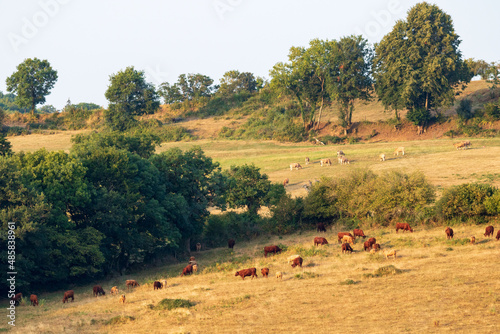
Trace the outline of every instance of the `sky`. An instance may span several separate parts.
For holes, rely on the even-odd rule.
[[[69,98],[72,103],[91,102],[106,107],[107,103],[104,94],[109,84],[109,76],[129,66],[145,72],[147,81],[158,87],[163,82],[175,83],[181,73],[199,73],[210,76],[217,84],[224,73],[231,70],[253,73],[257,76],[269,78],[269,70],[278,62],[286,61],[290,46],[307,46],[311,39],[336,39],[353,34],[362,35],[372,44],[380,41],[392,28],[395,22],[406,17],[408,10],[420,1],[393,0],[336,1],[330,0],[92,0],[0,0],[0,91],[6,93],[5,79],[16,71],[16,67],[27,58],[47,59],[58,74],[58,80],[45,102],[61,110]],[[484,59],[489,62],[500,61],[500,46],[498,42],[500,2],[495,0],[457,1],[449,0],[431,1],[452,17],[455,30],[462,40],[460,48],[464,58]]]

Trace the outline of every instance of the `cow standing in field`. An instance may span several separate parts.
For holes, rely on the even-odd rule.
[[[497,233],[496,238],[497,242],[498,241],[500,240],[500,229]]]
[[[297,170],[301,169],[303,167],[298,163],[291,163],[290,166],[290,170],[293,170],[295,168]]]
[[[317,232],[326,232],[326,227],[324,223],[317,223]]]
[[[306,157],[305,160],[305,164],[308,165],[310,161],[309,157]]]
[[[188,264],[183,270],[181,276],[182,277],[186,275],[189,275],[193,273],[193,266],[192,264]]]
[[[291,265],[294,269],[297,266],[302,267],[303,260],[300,256],[296,258],[291,261],[292,262]]]
[[[21,302],[22,298],[22,293],[18,293],[10,299],[13,301],[14,301],[14,305],[17,306]]]
[[[270,253],[276,254],[281,252],[282,250],[277,246],[273,245],[271,246],[265,246],[264,249],[264,255],[267,259],[267,254]]]
[[[33,306],[38,306],[39,304],[37,296],[38,295],[32,294],[30,296],[30,304]]]
[[[485,234],[484,235],[485,237],[489,237],[489,236],[493,237],[494,233],[494,227],[492,226],[487,226],[485,230]]]
[[[342,253],[348,253],[346,252],[352,253],[353,251],[352,247],[348,244],[350,243],[343,243],[341,246]]]
[[[69,298],[73,299],[71,300],[73,303],[74,299],[74,292],[73,290],[69,290],[65,292],[63,298],[62,302],[64,303],[69,302],[68,300]]]
[[[405,153],[404,147],[399,147],[395,149],[394,154],[395,155],[399,156],[399,152],[400,154],[401,152],[404,157]]]
[[[376,244],[376,239],[374,238],[369,238],[364,244],[364,250],[367,251],[371,249],[372,249],[373,244]]]
[[[126,280],[126,286],[128,290],[131,287],[136,287],[140,286],[138,282],[135,280]]]
[[[287,178],[285,178],[283,182],[283,186],[286,187],[287,187],[287,186],[289,183],[289,179]]]
[[[445,231],[446,235],[447,235],[447,239],[453,239],[454,233],[453,229],[452,229],[449,227],[447,227]]]
[[[228,248],[233,249],[235,244],[235,240],[233,239],[229,239],[228,242]]]
[[[102,287],[103,286],[97,285],[93,287],[93,296],[98,297],[98,295],[105,295],[105,292]]]
[[[354,238],[352,236],[344,235],[342,239],[342,243],[348,243],[352,245],[354,244]]]
[[[322,159],[321,158],[320,163],[321,168],[323,165],[331,166],[332,164],[331,159],[327,158],[326,159]]]
[[[258,278],[257,274],[256,273],[256,268],[250,268],[248,269],[241,270],[236,272],[235,276],[242,276],[240,277],[244,280],[245,277],[247,276],[251,276],[252,281],[254,276],[255,277]]]
[[[396,223],[396,233],[398,233],[398,230],[401,229],[404,231],[402,232],[409,231],[412,233],[413,233],[413,230],[408,223]]]
[[[262,268],[261,271],[262,276],[266,278],[268,278],[269,273],[269,269],[267,268]]]
[[[352,234],[348,232],[339,232],[338,235],[338,242],[340,243],[344,235],[347,235],[353,238],[354,238]]]
[[[357,237],[367,238],[366,237],[364,233],[363,230],[359,229],[354,229],[353,232],[354,238]]]
[[[381,161],[385,161],[386,157],[386,155],[382,153],[382,154],[379,155],[380,162]]]
[[[315,237],[314,240],[314,246],[323,245],[327,245],[328,243],[327,239],[323,237]]]

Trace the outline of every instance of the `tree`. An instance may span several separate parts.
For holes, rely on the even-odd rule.
[[[113,129],[122,131],[132,127],[135,123],[134,116],[139,116],[145,114],[152,114],[158,109],[160,104],[159,97],[153,85],[145,81],[145,75],[144,71],[136,71],[132,65],[124,70],[110,76],[110,84],[105,94],[105,96],[109,102],[108,110],[104,111],[107,124]]]
[[[240,72],[236,70],[232,70],[225,73],[221,79],[219,88],[217,93],[223,96],[228,96],[236,94],[247,93],[251,94],[257,90],[257,82],[255,77],[252,73],[248,72]]]
[[[162,83],[160,86],[160,94],[164,99],[166,104],[178,103],[186,101],[189,107],[191,101],[198,102],[201,98],[210,97],[215,89],[212,85],[214,80],[209,77],[201,74],[193,74],[183,74],[179,75],[177,83],[171,85],[167,82]]]
[[[259,168],[254,165],[245,165],[239,166],[231,166],[230,170],[224,173],[228,179],[228,184],[225,196],[228,204],[230,208],[246,207],[250,214],[256,215],[261,206],[276,203],[285,193],[284,189],[280,184],[273,185],[266,174],[261,174]]]
[[[16,103],[21,107],[31,108],[31,114],[34,115],[36,105],[45,103],[46,101],[45,97],[50,94],[50,92],[58,78],[57,71],[53,70],[50,64],[47,60],[40,60],[36,58],[33,59],[29,58],[17,66],[17,71],[6,79],[7,91],[12,92],[16,94]]]
[[[469,98],[465,98],[461,100],[460,100],[458,105],[456,109],[457,114],[459,118],[465,121],[469,120],[473,117],[472,106],[472,102]]]
[[[375,45],[374,72],[373,76],[376,83],[376,90],[380,99],[386,108],[397,110],[404,108],[408,109],[408,114],[417,113],[419,117],[409,117],[418,121],[420,126],[425,126],[425,117],[421,117],[437,107],[454,102],[455,90],[461,83],[463,89],[472,77],[472,73],[463,59],[459,49],[460,41],[459,36],[455,33],[451,17],[435,5],[423,2],[410,9],[405,21],[398,21],[391,32],[384,37],[381,42]]]

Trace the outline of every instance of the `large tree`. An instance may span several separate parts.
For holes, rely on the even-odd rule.
[[[255,77],[252,73],[248,72],[240,72],[236,70],[232,70],[225,73],[220,80],[220,85],[218,90],[218,94],[225,96],[229,96],[235,94],[239,94],[244,92],[248,93],[252,93],[256,91],[258,87],[258,83]]]
[[[151,83],[146,82],[144,71],[136,71],[132,65],[124,70],[110,76],[110,84],[105,94],[105,96],[109,102],[109,107],[105,114],[107,124],[112,128],[118,130],[124,130],[132,126],[134,122],[133,116],[153,113],[158,109],[160,104],[159,97],[154,87]]]
[[[186,101],[189,106],[190,101],[197,101],[202,98],[211,96],[215,89],[213,85],[213,79],[205,75],[199,74],[191,74],[183,74],[179,75],[177,83],[172,84],[165,82],[160,85],[160,94],[164,99],[165,103],[169,104],[182,102]]]
[[[16,94],[16,102],[20,107],[31,108],[31,114],[33,115],[37,104],[45,103],[45,97],[50,94],[50,92],[58,78],[57,72],[52,68],[47,60],[41,60],[37,58],[33,59],[29,58],[17,66],[17,71],[6,79],[7,91]]]
[[[423,2],[416,5],[409,10],[405,21],[398,21],[391,32],[384,37],[381,42],[375,45],[374,72],[373,76],[376,82],[376,91],[385,107],[392,110],[408,109],[408,118],[421,127],[425,125],[431,110],[454,101],[455,90],[459,85],[468,83],[473,76],[459,50],[460,40],[454,29],[451,17],[435,5]]]

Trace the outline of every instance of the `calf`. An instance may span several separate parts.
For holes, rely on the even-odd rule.
[[[364,250],[366,251],[371,249],[373,244],[377,243],[375,238],[370,238],[365,242],[364,243]]]
[[[196,246],[196,250],[197,252],[201,251],[202,246],[201,243],[197,243]]]
[[[303,260],[300,256],[296,258],[292,261],[291,265],[294,269],[297,266],[302,267]]]
[[[97,285],[93,287],[93,296],[97,297],[99,295],[105,295],[105,292],[102,287],[103,286]]]
[[[193,266],[192,264],[188,264],[183,270],[181,276],[182,278],[185,275],[192,274],[193,272]]]
[[[341,156],[338,158],[339,164],[350,164],[350,162],[345,156]]]
[[[38,299],[37,296],[38,295],[32,294],[30,296],[30,303],[32,306],[36,306],[39,305]]]
[[[372,237],[373,238],[369,238],[368,240],[372,245],[376,243],[376,238]]]
[[[245,277],[247,276],[251,276],[252,281],[253,279],[253,277],[258,277],[256,273],[256,268],[251,268],[242,270],[236,272],[235,276],[242,276],[240,277],[244,280]]]
[[[309,157],[306,157],[305,160],[305,164],[308,165],[310,161]]]
[[[270,253],[276,254],[281,252],[282,250],[277,246],[273,245],[271,246],[265,246],[264,249],[264,256],[267,257],[267,254]]]
[[[413,230],[408,223],[396,223],[396,231],[398,234],[398,230],[401,229],[404,231],[402,232],[408,231],[413,232]]]
[[[338,235],[338,242],[340,243],[343,237],[343,236],[347,235],[354,238],[352,234],[348,232],[339,232]]]
[[[281,279],[282,281],[282,272],[276,272],[276,277],[277,279]]]
[[[117,294],[119,291],[117,287],[118,286],[114,286],[115,287],[112,287],[110,292],[113,296],[116,292]]]
[[[385,161],[386,157],[386,155],[382,153],[382,154],[379,155],[380,162],[381,161]]]
[[[331,166],[332,164],[331,159],[327,158],[325,159],[321,159],[320,162],[320,166],[326,165]]]
[[[454,233],[453,229],[452,229],[449,227],[448,226],[445,230],[445,231],[447,238],[448,239],[452,239],[454,235]]]
[[[494,231],[494,227],[492,226],[487,226],[485,232],[484,236],[487,237],[491,236],[492,237],[493,237]]]
[[[471,244],[475,244],[475,240],[476,242],[475,237],[476,236],[471,236],[470,241]]]
[[[162,289],[163,286],[161,282],[157,281],[154,281],[153,285],[154,289],[154,290],[161,289]]]
[[[363,230],[359,229],[355,229],[353,230],[354,238],[358,236],[361,237],[366,238],[366,236],[364,234]]]
[[[498,241],[500,240],[500,229],[497,233],[496,238],[497,242]]]
[[[123,304],[127,301],[126,300],[125,294],[122,294],[120,297],[119,301]]]
[[[233,249],[235,244],[235,240],[231,239],[229,239],[228,242],[228,248]]]
[[[193,273],[197,273],[198,269],[198,265],[197,264],[193,264],[192,266],[193,270]]]
[[[380,244],[377,243],[373,243],[375,244],[372,244],[372,249],[376,250],[374,251],[380,250],[381,246],[380,248]]]
[[[327,245],[328,243],[327,239],[322,237],[315,237],[314,240],[314,246],[323,245]]]
[[[64,303],[68,301],[69,298],[73,299],[71,300],[73,303],[74,299],[74,292],[73,290],[69,290],[65,292],[63,298],[62,302]]]
[[[352,236],[344,235],[342,239],[342,243],[348,243],[352,245],[353,243],[354,245],[354,238]]]
[[[405,154],[404,147],[399,147],[395,149],[394,154],[395,155],[399,156],[399,153],[402,153],[403,157]]]
[[[266,278],[268,278],[269,273],[269,269],[267,268],[262,268],[261,271],[262,276]]]
[[[342,253],[346,253],[348,252],[352,253],[353,251],[352,247],[347,243],[344,243],[341,245]]]
[[[317,232],[326,232],[326,228],[325,224],[320,222],[321,223],[317,223]]]
[[[14,305],[17,306],[21,302],[22,298],[22,293],[18,293],[10,299],[12,300],[10,301],[14,301]]]
[[[138,282],[135,280],[126,280],[126,285],[128,290],[129,287],[136,287],[140,286]]]
[[[289,183],[289,179],[287,178],[285,178],[283,182],[283,186],[286,187]]]
[[[160,279],[159,281],[161,282],[162,286],[163,287],[167,287],[167,280],[165,279]]]
[[[303,167],[298,163],[291,163],[290,166],[290,170],[293,170],[295,168],[297,170],[301,169]]]
[[[388,256],[393,256],[395,260],[397,256],[396,254],[396,250],[392,249],[393,250],[388,250],[384,252],[384,253],[386,257],[387,260],[390,257]]]

